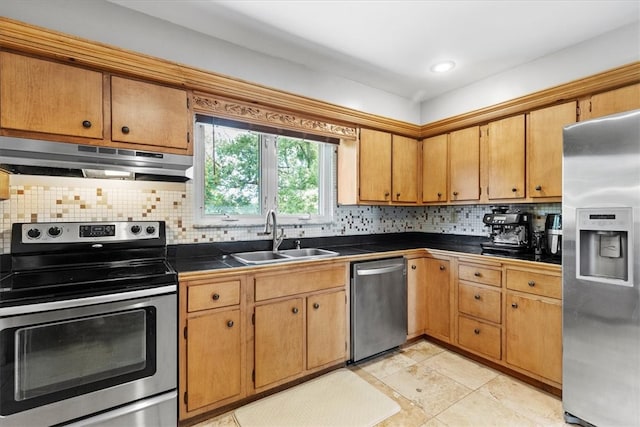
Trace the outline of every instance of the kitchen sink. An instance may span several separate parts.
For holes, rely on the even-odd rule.
[[[256,265],[308,259],[315,259],[331,257],[340,255],[339,253],[327,250],[315,248],[305,248],[303,249],[292,249],[279,251],[275,253],[271,251],[257,251],[237,253],[230,254],[232,257],[238,261],[246,265]]]
[[[307,257],[320,258],[331,257],[339,255],[337,252],[322,249],[314,248],[305,248],[301,249],[292,249],[279,251],[279,253],[288,256],[296,258],[301,258]]]

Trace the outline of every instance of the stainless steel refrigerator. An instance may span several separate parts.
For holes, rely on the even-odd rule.
[[[563,279],[563,403],[566,421],[585,425],[608,426],[640,426],[640,285],[640,121],[640,109],[571,125],[564,129],[563,186],[563,238],[562,257]]]

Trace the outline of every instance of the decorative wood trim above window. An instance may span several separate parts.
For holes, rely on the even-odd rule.
[[[357,128],[335,124],[320,120],[301,116],[293,113],[279,111],[252,104],[240,102],[198,93],[193,93],[193,111],[208,113],[218,116],[266,126],[281,128],[330,137],[353,140],[357,139]]]

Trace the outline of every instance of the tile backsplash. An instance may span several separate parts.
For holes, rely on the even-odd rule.
[[[167,225],[168,244],[176,244],[265,239],[270,238],[256,235],[263,227],[194,227],[193,220],[192,183],[139,182],[41,176],[11,175],[10,200],[0,201],[0,212],[2,219],[0,238],[2,242],[0,249],[1,253],[9,253],[11,224],[17,222],[90,221],[143,220],[164,220]],[[472,205],[468,206],[404,207],[374,206],[336,206],[333,223],[284,227],[287,238],[386,233],[415,231],[483,236],[488,235],[488,229],[482,222],[483,214],[491,211],[491,205]],[[547,213],[561,213],[561,204],[512,205],[518,209],[531,212],[534,216],[534,227],[544,229],[544,218]]]

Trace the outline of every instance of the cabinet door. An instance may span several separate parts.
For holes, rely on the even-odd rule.
[[[400,136],[393,135],[392,140],[392,200],[395,202],[416,203],[418,200],[418,185],[419,145],[417,140]]]
[[[188,146],[189,117],[187,103],[187,96],[186,91],[113,76],[111,80],[112,126],[112,141],[140,144],[157,147],[187,150]]]
[[[304,326],[303,299],[298,298],[255,307],[255,387],[258,388],[287,378],[302,372],[304,368],[303,353],[303,342]]]
[[[425,282],[426,278],[425,265],[425,258],[417,258],[407,260],[408,269],[407,272],[407,309],[408,313],[407,332],[407,337],[412,338],[420,335],[424,333],[426,318],[426,291]]]
[[[563,127],[576,122],[576,102],[571,102],[530,112],[528,124],[529,138],[527,142],[528,160],[528,195],[533,198],[546,197],[560,197],[562,193],[562,171]]]
[[[387,202],[391,200],[391,161],[392,151],[391,134],[389,133],[366,129],[361,129],[360,137],[359,152],[360,156],[359,163],[359,183],[360,189],[359,198],[363,201],[368,201]]]
[[[479,127],[475,126],[473,127],[449,133],[449,152],[450,192],[449,199],[452,201],[465,201],[478,200],[480,195],[480,150]]]
[[[333,362],[345,361],[346,357],[346,298],[345,291],[333,292],[333,293],[310,296],[307,300],[307,369],[312,369]]]
[[[0,126],[3,128],[91,138],[103,138],[103,79],[101,73],[82,69],[76,67],[5,52],[0,52]]]
[[[488,196],[489,200],[502,199],[516,199],[525,197],[525,123],[524,114],[488,123]]]
[[[428,334],[447,342],[451,341],[451,295],[450,264],[448,260],[426,258],[425,260],[426,300],[426,309],[425,332]]]
[[[587,111],[584,111],[584,117],[580,117],[583,120],[600,117],[631,110],[640,109],[640,83],[639,83],[614,90],[594,95],[591,97]]]
[[[508,292],[507,296],[506,319],[506,359],[508,363],[559,383],[562,381],[562,313],[560,301],[545,300],[515,294]]]
[[[230,397],[241,395],[241,343],[240,310],[223,311],[187,319],[188,338],[187,343],[187,391],[188,395],[187,410],[191,411]]]
[[[422,201],[426,203],[433,202],[447,202],[448,148],[448,137],[446,134],[426,139],[423,141],[422,152]]]

